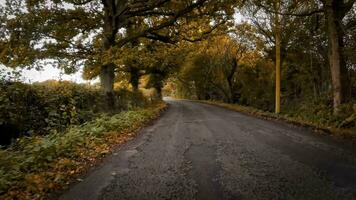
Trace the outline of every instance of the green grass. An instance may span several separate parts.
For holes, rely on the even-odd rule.
[[[93,164],[104,155],[110,153],[115,146],[132,138],[138,129],[142,127],[150,121],[158,117],[160,112],[167,106],[163,103],[158,103],[146,108],[138,108],[132,111],[126,111],[112,116],[104,115],[94,120],[79,126],[74,126],[62,133],[53,133],[43,136],[36,136],[19,139],[17,142],[7,149],[0,150],[0,199],[42,199],[48,194],[56,190],[62,189],[68,185],[72,179],[84,172],[88,167]]]

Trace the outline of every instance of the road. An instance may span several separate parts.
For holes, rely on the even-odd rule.
[[[356,199],[356,152],[352,147],[333,140],[329,137],[317,135],[306,129],[282,123],[263,120],[218,107],[187,101],[176,101],[170,100],[168,110],[153,125],[142,130],[138,137],[124,145],[104,161],[102,165],[93,170],[79,183],[75,185],[61,196],[60,200],[111,200],[130,199],[137,200],[174,199],[197,199],[201,200],[230,199],[252,200],[257,199],[345,199],[349,200]]]

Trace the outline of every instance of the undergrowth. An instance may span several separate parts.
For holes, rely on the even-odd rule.
[[[166,105],[161,102],[152,105],[147,108],[138,108],[132,111],[127,111],[111,116],[103,115],[92,121],[79,125],[71,127],[64,132],[53,133],[42,136],[23,137],[7,149],[0,150],[0,199],[43,199],[46,194],[56,190],[63,189],[74,177],[83,172],[99,158],[108,153],[117,145],[130,139],[138,129],[151,120],[157,117]]]

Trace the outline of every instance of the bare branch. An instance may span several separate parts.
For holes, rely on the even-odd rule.
[[[145,37],[147,34],[152,33],[156,31],[160,30],[166,27],[172,26],[178,19],[179,18],[185,14],[190,12],[195,9],[195,8],[204,4],[207,0],[199,0],[194,3],[179,11],[172,17],[166,21],[161,23],[161,24],[149,28],[140,32],[127,37],[118,41],[117,45],[120,47],[124,46],[124,45],[133,40],[135,40],[141,37]]]
[[[89,3],[93,1],[94,0],[73,0],[69,1],[69,2],[75,5],[84,5]]]

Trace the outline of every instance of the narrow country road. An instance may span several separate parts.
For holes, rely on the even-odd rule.
[[[318,199],[322,200],[333,199],[356,200],[356,151],[350,146],[342,145],[326,137],[316,135],[305,129],[278,122],[273,122],[259,119],[236,112],[213,106],[187,101],[177,101],[169,100],[169,108],[155,124],[143,130],[137,138],[124,145],[105,161],[102,165],[91,171],[83,181],[75,185],[60,197],[61,200],[114,200],[127,199],[132,200],[179,199],[195,199],[204,200],[227,199],[250,200],[259,199],[263,200],[276,199]]]

